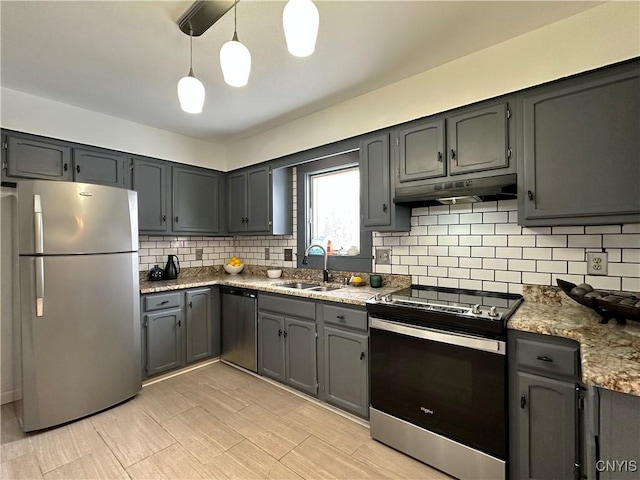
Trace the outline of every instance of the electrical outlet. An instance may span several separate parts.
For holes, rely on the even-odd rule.
[[[592,275],[607,275],[608,271],[608,261],[606,252],[587,252],[587,274]]]
[[[293,249],[289,248],[285,248],[284,251],[284,260],[287,261],[292,261],[293,251]]]
[[[384,265],[391,265],[391,248],[376,248],[375,253],[375,264]]]
[[[270,260],[270,252],[269,247],[265,247],[265,260]]]
[[[195,260],[198,261],[203,259],[203,249],[196,249],[195,252]]]

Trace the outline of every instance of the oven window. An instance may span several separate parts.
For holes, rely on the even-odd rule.
[[[407,336],[372,328],[370,339],[371,404],[374,408],[502,459],[506,459],[506,407],[505,396],[506,356]]]

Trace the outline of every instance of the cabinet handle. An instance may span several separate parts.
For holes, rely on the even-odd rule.
[[[241,221],[244,225],[245,221],[245,217],[241,217]]]
[[[365,357],[365,353],[363,352],[361,352],[360,356],[360,360],[363,360]]]
[[[64,171],[68,171],[68,164],[66,163],[63,164],[63,169]]]
[[[539,360],[544,362],[548,362],[552,363],[553,361],[554,360],[550,357],[546,356],[537,356],[537,360]]]
[[[383,203],[383,212],[387,212],[388,207],[386,203]]]
[[[450,152],[451,158],[452,160],[456,159],[456,154],[454,149],[451,149],[451,154]]]
[[[529,191],[528,189],[527,196],[530,201],[533,201],[534,195],[533,197],[533,193],[530,189]]]
[[[177,322],[178,327],[181,327],[181,320],[178,320],[178,324]]]
[[[337,315],[336,318],[340,320],[344,320],[345,319],[344,315]]]
[[[166,222],[167,217],[166,215],[162,215],[162,222]]]
[[[283,331],[283,334],[285,338],[287,337],[288,333],[287,331]]]
[[[192,302],[189,302],[189,307],[192,308],[193,308]]]
[[[520,405],[521,409],[524,409],[526,405],[526,399],[525,395],[521,395],[520,400]]]
[[[177,215],[175,218],[175,222],[178,223],[179,218]]]
[[[437,161],[439,162],[443,162],[443,157],[442,152],[439,151],[437,154]]]
[[[280,328],[278,331],[278,335],[279,337],[282,336],[283,332]]]
[[[249,223],[249,221],[248,217],[244,217],[246,218],[244,219],[246,223]]]
[[[164,305],[170,302],[167,300],[164,301],[160,302],[159,306],[160,305]]]
[[[79,173],[80,173],[80,165],[76,165],[76,172]]]

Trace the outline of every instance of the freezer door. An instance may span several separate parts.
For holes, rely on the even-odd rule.
[[[71,182],[31,181],[25,180],[18,183],[18,211],[20,255],[31,255],[35,254],[54,255],[123,252],[138,251],[137,201],[137,193],[129,190],[99,185]]]
[[[50,427],[91,414],[116,404],[136,394],[141,388],[141,357],[139,285],[137,268],[138,260],[137,252],[120,254],[38,257],[43,260],[41,291],[36,293],[37,257],[20,257],[23,387],[22,421],[24,431],[30,431]],[[35,301],[39,292],[42,296],[40,302]]]

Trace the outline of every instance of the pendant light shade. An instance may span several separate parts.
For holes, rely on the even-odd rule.
[[[316,5],[310,0],[289,0],[284,9],[283,14],[283,26],[288,50],[293,56],[304,57],[311,55],[314,51],[319,27],[319,15]]]
[[[225,82],[230,86],[241,87],[247,85],[251,67],[251,55],[247,47],[238,40],[237,29],[237,14],[236,16],[237,0],[234,4],[234,34],[231,40],[225,43],[220,50],[220,62]]]
[[[177,89],[180,105],[182,110],[188,113],[197,114],[202,112],[205,96],[205,89],[203,83],[194,77],[192,66],[192,35],[190,35],[190,69],[188,75],[184,77],[178,82]]]

